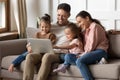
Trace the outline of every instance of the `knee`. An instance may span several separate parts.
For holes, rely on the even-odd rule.
[[[66,60],[71,60],[72,56],[72,54],[66,54],[64,58]]]
[[[45,56],[42,57],[42,62],[51,62],[52,56],[54,55],[47,53],[43,55]]]
[[[33,57],[32,54],[28,54],[27,53],[26,58],[27,63],[28,61],[32,62],[33,61]]]
[[[84,64],[84,59],[80,58],[79,57],[76,61],[76,65],[79,67],[81,67],[82,64]]]

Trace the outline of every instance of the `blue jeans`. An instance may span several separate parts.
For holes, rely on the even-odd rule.
[[[64,58],[66,54],[64,53],[60,53],[60,59],[62,63],[66,60]]]
[[[27,51],[17,57],[12,63],[13,65],[14,63],[14,67],[15,67],[21,64],[21,62],[25,60],[26,56],[28,53]]]
[[[75,57],[77,56],[73,54],[66,54],[65,57],[65,61],[67,61],[68,66],[70,64],[76,64],[80,71],[85,80],[94,80],[94,79],[89,69],[88,65],[92,64],[96,64],[95,63],[100,61],[103,56],[106,60],[107,58],[107,54],[104,50],[100,49],[95,49],[97,50],[92,51],[88,53],[87,53],[79,58]],[[63,63],[65,64],[67,63]]]
[[[65,55],[64,58],[64,63],[63,64],[68,66],[73,65],[75,65],[75,62],[77,59],[75,54],[74,54],[69,53]]]

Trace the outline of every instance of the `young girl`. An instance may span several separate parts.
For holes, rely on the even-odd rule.
[[[43,38],[47,39],[50,39],[53,45],[56,41],[56,36],[52,33],[50,32],[51,24],[50,16],[47,14],[46,14],[42,17],[41,17],[39,22],[38,22],[40,30],[40,31],[36,33],[35,37],[38,38],[42,39],[40,38],[45,39]],[[28,53],[32,53],[31,47],[29,42],[26,46],[27,50],[27,51],[16,58],[9,67],[8,69],[11,73],[13,70],[15,66],[16,68],[19,64],[20,66],[20,64],[24,59],[25,61],[26,56]]]
[[[71,23],[69,24],[68,24],[65,30],[65,33],[67,38],[70,42],[69,45],[65,46],[54,46],[54,48],[59,49],[68,49],[69,51],[69,53],[66,53],[65,57],[64,58],[65,60],[62,66],[58,67],[58,68],[53,70],[53,72],[61,72],[65,73],[67,66],[68,68],[71,63],[72,65],[72,61],[69,61],[69,58],[66,56],[72,56],[77,57],[77,55],[82,53],[83,51],[82,36],[80,34],[79,28],[75,25],[77,24]]]

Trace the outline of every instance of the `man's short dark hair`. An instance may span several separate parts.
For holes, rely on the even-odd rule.
[[[70,5],[66,3],[62,3],[60,4],[59,4],[57,9],[62,9],[67,12],[70,13],[71,9]]]

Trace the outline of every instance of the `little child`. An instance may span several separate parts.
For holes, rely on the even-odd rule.
[[[36,39],[37,38],[44,39],[50,39],[53,45],[56,41],[56,36],[52,33],[50,31],[51,27],[51,23],[50,16],[47,14],[46,14],[42,17],[41,17],[38,23],[39,23],[39,27],[40,31],[35,34]],[[15,67],[16,67],[21,64],[22,61],[25,60],[26,56],[28,53],[32,53],[31,47],[29,42],[26,46],[27,50],[27,51],[20,55],[14,60],[10,66],[9,65],[8,71],[13,72],[14,68]]]
[[[76,59],[77,55],[78,55],[82,53],[83,52],[83,48],[82,37],[80,34],[80,33],[79,29],[76,24],[73,23],[69,23],[66,28],[65,31],[66,36],[69,41],[70,41],[69,45],[63,46],[54,46],[55,49],[68,49],[69,51],[69,53],[66,53],[64,58],[65,60],[62,66],[58,67],[58,68],[53,70],[53,72],[61,72],[65,73],[67,68],[72,64],[72,61],[69,61],[68,57],[66,56],[74,56]]]

